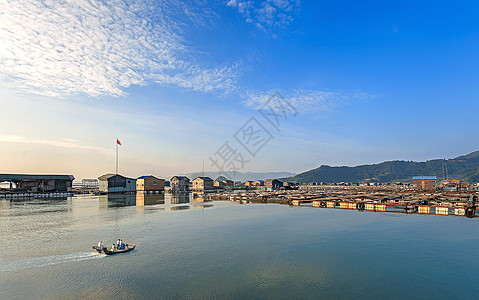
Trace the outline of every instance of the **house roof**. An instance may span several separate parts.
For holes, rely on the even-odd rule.
[[[98,176],[98,180],[106,180],[111,177],[115,176],[117,174],[108,173],[103,175],[99,177]]]
[[[414,175],[413,180],[436,180],[437,178],[437,176],[415,176]]]
[[[73,175],[48,175],[34,174],[36,175],[28,174],[0,174],[0,180],[3,181],[11,181],[9,180],[16,181],[37,180],[71,180],[73,181],[75,179]]]
[[[136,181],[136,179],[127,177],[119,174],[106,174],[102,176],[101,175],[98,179],[101,181],[111,180],[109,179],[116,177],[120,177],[125,179],[134,180]]]
[[[152,175],[143,175],[145,176],[141,176],[136,179],[144,179],[150,177],[154,178],[155,179],[160,180],[160,179]]]
[[[200,177],[196,177],[194,180],[198,179],[198,178],[203,180],[206,181],[213,181],[210,177],[198,176]]]
[[[282,182],[276,179],[268,179],[263,182],[271,182],[275,181]]]
[[[159,181],[164,180],[162,181],[166,181],[164,179],[156,177],[152,175],[144,175],[146,176],[141,176],[137,178],[137,180],[140,179],[145,179],[150,177]]]
[[[174,176],[169,180],[173,180],[171,179],[176,178],[180,180],[189,180],[187,181],[191,180],[187,177],[185,176]]]

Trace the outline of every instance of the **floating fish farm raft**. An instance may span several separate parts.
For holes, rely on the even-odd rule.
[[[345,189],[338,188],[332,189],[327,188],[314,190],[305,190],[271,191],[273,192],[261,191],[237,192],[227,191],[214,194],[208,194],[204,197],[209,200],[222,201],[233,201],[241,204],[258,203],[271,203],[295,206],[306,206],[329,209],[343,209],[364,211],[398,213],[409,213],[443,215],[447,215],[473,217],[477,215],[476,208],[477,194],[469,192],[447,192],[431,191],[427,192],[415,191],[400,191],[381,189],[361,188],[359,187],[354,189],[349,188]]]

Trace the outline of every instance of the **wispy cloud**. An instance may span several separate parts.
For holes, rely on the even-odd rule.
[[[156,75],[156,81],[163,84],[175,85],[197,91],[209,92],[219,90],[226,92],[231,92],[236,90],[236,80],[240,72],[237,65],[232,65],[228,66],[224,66],[211,69],[206,69],[196,66],[189,66],[183,70]]]
[[[179,86],[198,91],[227,90],[231,89],[236,78],[236,66],[204,66],[186,58],[191,50],[181,34],[182,30],[176,21],[171,19],[169,13],[176,14],[182,10],[190,18],[195,14],[194,10],[176,1],[160,1],[156,2],[125,0],[92,1],[86,0],[61,0],[57,1],[39,0],[0,1],[0,72],[3,76],[3,84],[40,94],[52,96],[63,96],[82,93],[92,96],[110,95],[120,96],[125,94],[124,89],[132,85],[144,85],[152,81]]]
[[[13,143],[41,144],[49,146],[65,148],[70,148],[88,150],[97,151],[103,154],[107,155],[111,155],[112,151],[101,147],[86,145],[78,143],[77,141],[72,139],[56,140],[29,139],[25,137],[21,136],[13,135],[0,135],[0,142]]]
[[[322,111],[331,109],[335,107],[349,103],[353,101],[374,97],[375,96],[362,92],[352,92],[330,91],[312,90],[299,89],[291,91],[278,91],[297,111],[309,112],[314,111]],[[244,104],[248,107],[257,109],[264,105],[270,98],[278,92],[274,90],[272,91],[250,91],[245,93],[243,97],[245,99]]]
[[[232,0],[228,0],[226,5],[237,9],[240,14],[244,17],[246,22],[254,24],[259,29],[265,32],[271,29],[275,29],[287,27],[294,19],[294,14],[300,5],[300,0]]]
[[[208,17],[216,18],[213,5],[206,0],[190,1],[107,0],[103,1],[77,0],[11,0],[0,2],[0,84],[34,93],[51,96],[65,96],[77,94],[84,94],[94,97],[106,95],[111,96],[124,96],[126,88],[132,85],[145,85],[154,82],[164,85],[171,85],[202,92],[230,92],[241,94],[238,82],[243,66],[238,63],[214,65],[205,65],[197,62],[195,52],[183,35],[188,24],[201,27],[212,21]],[[289,26],[300,4],[298,0],[230,0],[225,4],[236,9],[249,23],[253,23],[261,30],[267,31]],[[283,93],[295,104],[306,109],[323,109],[339,102],[361,97],[360,93],[344,93],[332,91],[295,90]],[[267,92],[247,92],[245,103],[249,106],[256,106],[273,93]]]

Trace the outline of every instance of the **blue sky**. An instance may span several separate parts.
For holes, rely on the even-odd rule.
[[[274,0],[258,1],[227,0],[223,1],[32,1],[0,2],[0,87],[2,112],[0,142],[0,164],[4,173],[73,173],[78,179],[95,177],[115,170],[115,138],[120,138],[120,173],[134,177],[151,173],[164,177],[201,170],[204,159],[206,170],[218,171],[210,162],[226,142],[242,156],[244,164],[238,171],[283,171],[302,172],[321,165],[354,165],[398,159],[419,160],[453,157],[479,150],[479,142],[475,139],[479,69],[479,3],[475,1],[303,1]],[[234,136],[252,116],[273,136],[254,156],[250,155]],[[275,129],[257,110],[278,92],[295,109]]]

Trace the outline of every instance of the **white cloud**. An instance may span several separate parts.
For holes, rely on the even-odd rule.
[[[240,14],[244,17],[247,23],[252,23],[260,30],[266,32],[270,29],[277,29],[286,27],[293,22],[294,18],[293,17],[295,10],[300,7],[300,0],[229,0],[226,5],[237,9]]]
[[[146,1],[120,0],[93,1],[89,0],[14,0],[12,1],[0,1],[0,70],[2,84],[39,94],[53,96],[62,96],[83,93],[92,96],[110,95],[117,96],[125,95],[124,89],[132,85],[144,85],[151,81],[175,85],[199,91],[226,90],[231,89],[236,78],[235,66],[206,67],[184,59],[191,50],[187,48],[176,22],[167,16],[169,11],[177,13],[173,8],[175,1],[160,1],[153,3]],[[187,8],[181,1],[175,4],[186,12]],[[194,12],[187,11],[190,18]]]
[[[172,84],[198,91],[209,92],[220,89],[229,92],[236,89],[235,81],[239,73],[235,64],[231,66],[226,66],[210,69],[205,69],[195,66],[190,66],[182,71],[184,72],[173,74],[158,74],[156,77],[157,82],[165,84]]]
[[[283,97],[285,101],[292,105],[296,111],[305,112],[329,110],[340,105],[346,104],[352,101],[373,97],[373,96],[363,92],[354,92],[348,93],[337,91],[328,91],[312,90],[298,89],[290,92],[278,91],[251,91],[244,94],[244,104],[248,107],[258,109],[276,95]]]

